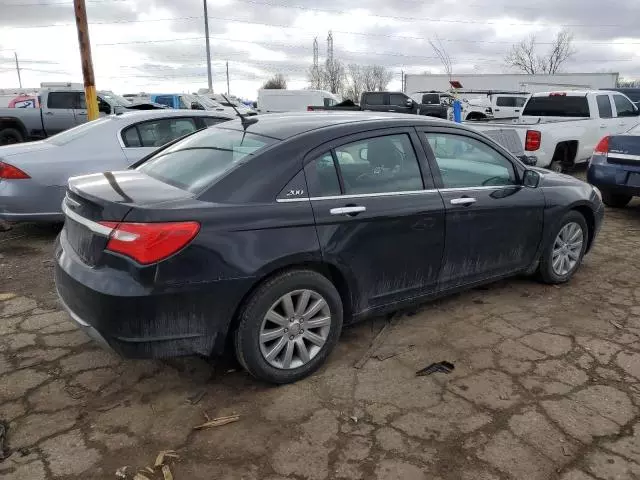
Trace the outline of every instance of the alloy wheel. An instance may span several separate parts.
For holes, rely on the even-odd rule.
[[[555,239],[552,254],[552,266],[554,273],[560,276],[564,276],[573,271],[580,259],[583,243],[583,231],[581,226],[575,222],[569,222],[560,231]]]
[[[327,301],[318,293],[312,290],[304,289],[290,292],[279,298],[271,307],[265,316],[261,325],[259,339],[261,352],[265,360],[272,366],[279,369],[291,369],[298,368],[306,364],[320,352],[327,340],[331,326],[331,313]]]

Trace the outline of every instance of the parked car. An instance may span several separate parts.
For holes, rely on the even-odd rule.
[[[339,97],[330,92],[322,90],[295,90],[273,89],[260,89],[258,93],[258,111],[262,113],[277,113],[301,111],[307,111],[310,106],[321,105],[319,106],[330,107],[342,101]]]
[[[390,112],[423,115],[447,119],[447,106],[437,103],[432,103],[422,104],[402,92],[362,92],[360,100],[360,104],[358,105],[348,100],[338,104],[327,106],[319,105],[309,106],[306,110],[313,111],[337,110],[340,111],[361,111]],[[427,98],[429,102],[436,101],[435,99]]]
[[[39,108],[0,108],[0,146],[5,145],[46,138],[83,123],[87,122],[87,109],[84,91],[80,89],[66,88],[45,88],[38,93]],[[128,110],[144,110],[165,108],[163,106],[147,102],[132,102],[109,91],[99,91],[97,94],[99,111],[102,116],[114,113],[118,113]]]
[[[205,88],[204,92],[199,91],[198,95],[202,95],[223,106],[223,107],[227,107],[232,111],[234,106],[242,115],[249,116],[257,115],[257,112],[243,103],[235,97],[231,96],[226,96],[226,98],[221,94],[208,93]]]
[[[453,120],[453,113],[452,108],[455,96],[448,92],[426,91],[412,93],[410,96],[414,101],[421,105],[416,113],[423,115],[432,116],[446,119]],[[474,99],[460,98],[462,110],[462,118],[466,120],[481,120],[494,117],[490,104],[486,101],[478,101]]]
[[[13,221],[59,222],[64,219],[61,206],[69,177],[110,169],[116,170],[125,168],[169,142],[199,129],[235,118],[228,114],[217,112],[162,110],[140,112],[130,112],[120,115],[112,115],[87,123],[41,141],[0,147],[0,220]]]
[[[630,100],[623,94],[611,91],[593,90],[589,91],[566,91],[533,93],[526,103],[519,118],[509,123],[491,122],[484,124],[473,124],[478,131],[490,130],[499,127],[516,129],[528,154],[537,158],[537,166],[547,168],[557,172],[565,171],[577,164],[588,162],[595,146],[603,136],[621,133],[640,123],[640,112]]]
[[[221,112],[236,115],[236,112],[231,107],[226,107],[204,95],[194,94],[139,94],[128,97],[143,100],[147,100],[165,106],[166,108],[177,109],[203,110]]]
[[[634,196],[640,196],[640,126],[636,126],[623,134],[604,137],[596,146],[588,167],[587,176],[587,181],[601,190],[604,203],[608,206],[618,208],[625,207]]]
[[[274,383],[293,382],[310,374],[323,363],[337,342],[343,325],[515,274],[537,272],[545,283],[568,282],[591,247],[604,215],[597,189],[580,180],[539,169],[529,169],[492,140],[471,129],[427,117],[396,114],[333,112],[312,114],[265,115],[221,124],[177,141],[128,170],[71,178],[64,205],[67,220],[55,247],[55,279],[60,298],[76,322],[91,335],[127,357],[159,357],[220,352],[230,339],[241,363],[253,376]]]
[[[466,95],[480,94],[480,96],[465,98],[464,108],[463,112],[466,114],[462,117],[466,120],[481,120],[493,118],[498,119],[515,118],[519,117],[530,94],[524,92],[496,91],[487,90],[485,91],[478,90],[462,91]]]

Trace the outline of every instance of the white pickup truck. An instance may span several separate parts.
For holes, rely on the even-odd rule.
[[[520,117],[510,122],[468,122],[467,125],[482,131],[494,131],[502,129],[514,129],[522,141],[526,155],[536,158],[536,166],[558,171],[565,171],[575,164],[587,162],[591,156],[594,148],[601,138],[626,131],[640,123],[640,111],[626,96],[618,92],[610,91],[594,90],[590,91],[563,91],[534,93],[523,107]]]

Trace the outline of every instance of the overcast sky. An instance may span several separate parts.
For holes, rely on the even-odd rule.
[[[335,57],[346,63],[385,65],[396,74],[390,88],[400,88],[400,71],[442,73],[442,69],[427,41],[439,37],[453,61],[453,73],[500,73],[509,71],[504,64],[504,56],[513,44],[535,32],[540,43],[549,42],[563,27],[574,33],[576,56],[562,68],[567,72],[618,72],[625,78],[640,79],[640,0],[610,0],[606,3],[595,0],[458,0],[362,0],[356,4],[348,0],[208,0],[209,19],[215,92],[226,92],[225,61],[229,62],[231,93],[253,100],[261,83],[274,73],[282,72],[288,78],[290,88],[305,88],[306,72],[312,63],[313,38],[318,37],[320,61],[325,58],[327,32],[333,30]],[[95,74],[99,89],[111,89],[119,93],[170,91],[190,92],[207,86],[202,0],[87,0]],[[0,88],[18,87],[13,55],[16,51],[20,60],[23,86],[37,86],[43,81],[82,81],[72,0],[0,0]]]

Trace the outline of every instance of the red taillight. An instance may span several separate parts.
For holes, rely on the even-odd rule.
[[[307,111],[313,111],[313,110],[312,106],[307,106]]]
[[[12,165],[0,161],[0,179],[13,179],[11,180],[20,179],[27,179],[31,178],[30,176],[18,168]]]
[[[527,130],[526,134],[525,145],[525,151],[535,151],[539,149],[541,144],[541,132],[534,130]]]
[[[608,155],[609,147],[609,143],[610,137],[608,136],[604,136],[599,142],[596,146],[594,150],[594,155],[599,155],[606,156]]]
[[[103,225],[113,229],[110,235],[106,250],[127,256],[144,265],[158,262],[176,253],[187,245],[198,233],[200,226],[198,222],[145,223],[133,223],[99,222]]]

